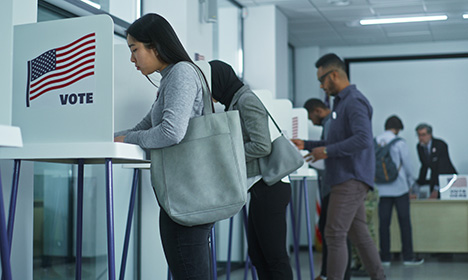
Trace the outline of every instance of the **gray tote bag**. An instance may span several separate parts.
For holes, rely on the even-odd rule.
[[[159,204],[175,222],[185,226],[191,226],[210,223],[229,218],[236,214],[245,204],[247,200],[246,166],[243,139],[239,115],[238,111],[214,113],[210,93],[205,80],[199,69],[195,67],[203,86],[203,96],[204,108],[203,115],[191,119],[185,137],[179,144],[164,148],[151,150],[151,170],[152,182]]]
[[[262,178],[265,183],[270,186],[278,182],[283,178],[303,166],[304,160],[298,150],[285,136],[275,121],[266,108],[265,109],[281,135],[272,142],[271,153],[267,156],[259,159],[260,173],[261,171]]]

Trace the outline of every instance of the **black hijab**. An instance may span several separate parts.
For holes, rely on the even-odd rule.
[[[236,92],[244,85],[239,79],[230,65],[224,62],[218,60],[214,60],[209,62],[211,69],[212,91],[212,95],[214,99],[218,101],[225,106],[225,111],[227,111],[231,103],[233,97]]]

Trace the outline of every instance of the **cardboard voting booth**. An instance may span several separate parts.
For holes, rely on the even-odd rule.
[[[14,33],[12,116],[12,125],[20,127],[23,135],[23,148],[0,148],[0,159],[15,159],[14,179],[19,176],[19,161],[24,160],[69,163],[78,163],[76,247],[76,277],[80,280],[83,237],[83,206],[84,164],[105,163],[107,238],[108,279],[115,279],[113,186],[112,163],[134,163],[147,162],[145,153],[139,146],[125,143],[114,143],[114,65],[113,24],[112,19],[106,15],[100,15],[14,26]],[[12,186],[12,193],[17,192],[18,181]],[[16,201],[12,200],[10,204],[15,205]]]
[[[113,21],[108,15],[95,16],[37,23],[15,26],[14,33],[12,116],[12,125],[20,127],[22,131],[24,147],[19,149],[1,149],[0,158],[40,160],[67,162],[74,162],[73,159],[83,158],[87,164],[102,158],[113,158],[119,161],[143,160],[145,156],[144,151],[135,145],[113,142],[114,124],[114,112]]]

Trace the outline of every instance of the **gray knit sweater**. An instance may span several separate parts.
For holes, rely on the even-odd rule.
[[[191,118],[202,115],[203,110],[202,91],[202,86],[201,81],[194,67],[187,62],[178,62],[180,63],[170,65],[160,72],[162,77],[158,91],[158,96],[150,111],[133,129],[117,132],[113,136],[120,136],[125,135],[125,142],[128,143],[136,144],[145,149],[162,148],[177,144],[183,139],[186,133],[189,121]]]

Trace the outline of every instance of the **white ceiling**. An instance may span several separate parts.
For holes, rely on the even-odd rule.
[[[361,45],[447,41],[460,40],[468,40],[468,19],[462,19],[462,13],[468,13],[468,0],[238,0],[236,1],[247,7],[266,5],[276,5],[288,19],[289,43],[296,47],[315,46],[352,46]],[[448,21],[436,22],[391,24],[368,26],[359,26],[358,21],[364,18],[423,15],[432,15],[435,14],[447,14]],[[333,1],[350,2],[347,6],[332,5]]]

